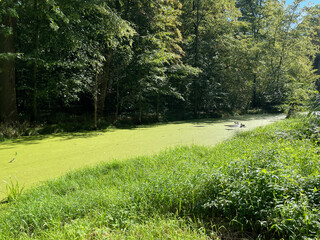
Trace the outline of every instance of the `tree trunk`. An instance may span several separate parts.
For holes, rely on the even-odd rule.
[[[40,34],[40,18],[38,14],[37,17],[35,20],[34,42],[35,58],[33,65],[32,79],[33,91],[33,99],[31,117],[31,121],[36,121],[38,117],[37,97],[38,95],[37,87],[38,63],[39,54]],[[39,12],[38,9],[39,8],[37,0],[34,0],[34,10],[35,12]]]
[[[103,72],[99,78],[98,80],[99,82],[99,90],[97,106],[97,113],[99,118],[103,116],[105,105],[106,96],[108,87],[109,78],[110,66],[112,54],[110,53],[109,53],[105,56],[106,60],[104,64],[103,71]]]
[[[196,7],[194,2],[194,8],[196,8],[196,22],[194,26],[195,42],[195,51],[194,66],[197,67],[198,67],[199,63],[199,34],[200,16],[200,0],[197,0]]]
[[[160,93],[157,93],[157,102],[156,117],[158,122],[160,122]]]
[[[200,41],[199,36],[200,16],[200,0],[196,0],[196,3],[194,0],[193,5],[193,10],[196,11],[196,21],[194,25],[195,42],[194,45],[194,66],[197,67],[199,66],[199,45]],[[194,97],[193,106],[194,116],[197,117],[198,107],[198,102],[199,90],[198,83],[199,79],[198,77],[194,77],[193,84],[193,93]]]
[[[138,103],[139,107],[138,105],[139,109],[139,124],[143,123],[142,122],[142,92],[141,87],[140,85],[139,92],[139,101]]]
[[[32,106],[31,121],[36,121],[37,119],[38,112],[37,109],[37,76],[38,69],[36,59],[33,66],[32,80],[33,88],[33,94],[32,98],[33,98]]]
[[[96,73],[95,77],[93,93],[94,107],[94,128],[96,131],[97,127],[97,119],[98,119],[97,115],[98,111],[97,112],[98,108],[98,72],[96,68]]]
[[[117,120],[119,115],[120,101],[119,85],[119,76],[117,76],[116,81],[116,107],[115,120]]]
[[[15,61],[14,56],[8,56],[10,57],[0,59],[0,119],[6,122],[15,121],[17,120],[18,116],[16,98],[15,68]],[[0,53],[15,53],[14,38],[13,34],[9,35],[0,34]],[[3,25],[14,30],[16,19],[6,16],[4,16],[2,22]]]
[[[253,84],[252,95],[253,93],[252,98],[252,107],[255,108],[258,106],[257,95],[257,77],[255,73],[254,72],[253,80]]]

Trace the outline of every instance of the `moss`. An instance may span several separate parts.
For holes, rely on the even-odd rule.
[[[240,121],[246,123],[246,129],[251,129],[277,120],[283,116],[276,115],[261,115],[249,116],[250,115],[235,119],[213,120],[208,119],[195,121],[183,122],[176,122],[167,124],[150,126],[142,126],[137,128],[127,129],[111,129],[104,131],[94,132],[72,133],[24,137],[18,139],[5,142],[0,144],[0,180],[10,181],[10,177],[17,180],[21,186],[28,188],[43,181],[57,177],[62,175],[69,171],[81,168],[85,166],[91,166],[103,162],[111,161],[115,159],[121,160],[137,156],[152,154],[169,147],[180,145],[190,145],[194,144],[205,145],[213,145],[230,137],[237,131],[236,128],[232,128],[233,121]],[[5,183],[0,181],[0,199],[4,197]]]

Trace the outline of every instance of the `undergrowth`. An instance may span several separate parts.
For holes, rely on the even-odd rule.
[[[17,138],[21,136],[31,136],[38,135],[40,130],[44,127],[41,125],[30,124],[29,122],[25,122],[19,123],[21,122],[4,123],[0,122],[0,142],[9,139]]]
[[[195,146],[191,147],[181,147],[165,151],[151,157],[141,157],[121,163],[116,162],[105,164],[71,173],[59,179],[47,183],[20,196],[1,210],[0,221],[1,228],[0,239],[169,239],[234,239],[238,238],[253,239],[320,239],[320,162],[319,158],[320,148],[313,128],[319,126],[319,119],[300,118],[280,122],[269,126],[240,134],[232,139],[214,147]]]
[[[0,143],[9,139],[14,139],[18,138],[22,136],[30,136],[45,135],[59,133],[68,132],[91,131],[95,130],[91,119],[82,120],[78,117],[71,117],[68,121],[66,120],[55,123],[44,122],[42,123],[31,123],[26,121],[24,122],[18,122],[4,123],[0,122]],[[99,121],[98,125],[98,129],[104,130],[111,125],[105,121]]]

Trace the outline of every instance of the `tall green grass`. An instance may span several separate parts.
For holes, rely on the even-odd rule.
[[[11,179],[10,180],[9,182],[4,181],[4,182],[6,185],[6,195],[8,197],[1,202],[3,203],[11,202],[17,200],[22,193],[25,187],[21,186],[20,185],[16,178],[15,181]]]
[[[320,165],[319,158],[320,148],[309,126],[319,126],[319,121],[301,118],[280,122],[266,127],[243,133],[213,148],[199,146],[181,147],[165,151],[151,157],[141,157],[124,162],[104,164],[72,173],[35,189],[30,190],[2,209],[0,213],[0,239],[173,239],[239,238],[266,239],[289,239],[320,238]]]

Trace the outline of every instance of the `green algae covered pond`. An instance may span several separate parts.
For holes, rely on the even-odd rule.
[[[130,129],[109,129],[105,131],[78,133],[69,133],[30,137],[25,137],[0,143],[0,199],[5,197],[6,181],[18,181],[19,185],[23,186],[27,188],[37,185],[42,182],[62,175],[70,171],[78,169],[85,166],[91,166],[102,162],[118,160],[117,161],[143,155],[148,155],[156,153],[167,148],[182,145],[214,145],[233,136],[236,132],[249,130],[257,127],[266,125],[284,118],[284,115],[249,115],[227,119],[211,119],[188,121],[175,122],[149,126],[142,126]],[[245,124],[245,128],[240,128],[233,123],[240,122]]]

